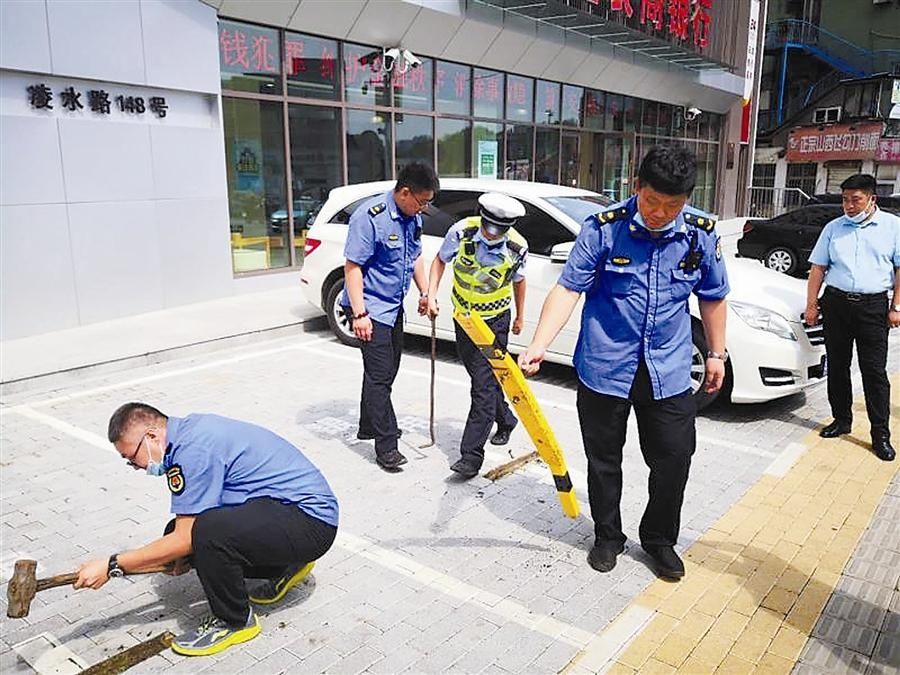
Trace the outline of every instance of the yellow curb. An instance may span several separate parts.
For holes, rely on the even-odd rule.
[[[684,553],[686,579],[676,584],[656,580],[633,602],[656,613],[606,668],[607,673],[790,673],[886,489],[899,467],[879,461],[867,448],[864,407],[856,405],[858,421],[851,435],[832,440],[822,440],[814,430],[803,439],[805,450],[783,476],[764,475]],[[577,669],[581,652],[563,670]],[[898,421],[892,417],[892,432],[897,433]],[[892,377],[894,386],[900,386],[900,377]]]

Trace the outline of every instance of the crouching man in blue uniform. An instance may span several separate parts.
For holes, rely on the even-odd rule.
[[[115,411],[109,422],[108,439],[131,467],[145,470],[151,476],[166,476],[174,517],[163,537],[142,547],[82,564],[75,588],[100,588],[110,579],[141,571],[164,571],[178,575],[195,567],[212,612],[196,629],[174,639],[172,650],[187,656],[211,655],[257,636],[262,628],[249,603],[274,604],[309,574],[314,562],[331,547],[338,529],[338,503],[327,482],[316,467],[292,443],[261,427],[216,415],[194,414],[181,418],[169,417],[145,403],[127,403]],[[248,590],[245,578],[259,580]]]
[[[642,160],[633,197],[585,221],[557,285],[548,293],[532,343],[518,360],[526,375],[536,374],[547,348],[569,318],[583,292],[585,299],[574,362],[579,381],[577,407],[588,466],[589,503],[595,526],[595,542],[587,561],[598,572],[612,571],[627,539],[621,525],[622,455],[630,409],[635,408],[642,454],[650,469],[649,500],[639,528],[640,539],[660,578],[677,579],[684,575],[684,565],[674,549],[677,542],[684,491],[696,442],[695,424],[696,408],[691,389],[692,328],[688,300],[691,293],[697,294],[708,350],[705,362],[705,388],[712,393],[722,386],[727,356],[725,345],[726,296],[729,288],[719,242],[708,214],[685,205],[695,184],[696,162],[692,152],[681,146],[654,146]]]

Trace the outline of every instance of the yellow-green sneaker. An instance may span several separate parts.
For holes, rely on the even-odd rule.
[[[244,627],[233,628],[211,614],[202,620],[196,629],[175,638],[171,647],[174,652],[187,656],[205,656],[218,653],[233,645],[251,640],[262,631],[257,617],[251,610],[247,623]]]
[[[297,566],[289,567],[280,578],[261,581],[249,591],[249,600],[256,604],[273,604],[281,601],[289,590],[304,580],[314,567],[315,562],[310,562]]]

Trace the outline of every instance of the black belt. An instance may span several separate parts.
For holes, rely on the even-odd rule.
[[[878,300],[887,300],[887,291],[883,291],[878,293],[864,293],[848,292],[831,286],[827,286],[825,292],[852,302],[858,302]]]

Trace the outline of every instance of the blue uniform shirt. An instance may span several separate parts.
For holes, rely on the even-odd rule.
[[[716,233],[684,222],[684,214],[706,221],[707,214],[686,206],[675,220],[675,224],[655,239],[634,218],[637,211],[637,198],[633,197],[610,208],[608,212],[616,212],[616,218],[603,224],[597,216],[590,216],[582,227],[559,281],[566,289],[586,294],[579,336],[573,360],[579,378],[584,385],[599,393],[627,399],[641,358],[647,363],[655,400],[679,395],[689,389],[692,342],[688,298],[692,291],[702,300],[723,300],[730,288]],[[702,256],[696,270],[685,270],[681,264],[687,257],[696,232],[696,249]]]
[[[364,202],[351,216],[344,254],[346,259],[359,265],[363,273],[363,293],[365,308],[372,320],[390,326],[395,324],[411,282],[415,263],[421,252],[422,218],[418,215],[409,218],[397,207],[392,191]],[[350,300],[345,288],[341,302],[343,306],[350,306]]]
[[[495,266],[503,262],[507,254],[506,236],[500,242],[496,240],[492,242],[486,239],[480,228],[473,238],[476,245],[476,261],[483,266]],[[468,225],[467,219],[463,219],[454,225],[448,232],[444,239],[438,254],[441,260],[446,264],[450,264],[458,253],[463,231]],[[513,276],[513,282],[518,282],[524,279],[524,269],[527,256],[527,247],[521,250],[520,255],[522,260]]]
[[[316,467],[291,443],[268,430],[249,423],[209,414],[193,414],[183,418],[169,417],[167,423],[167,451],[163,460],[170,492],[172,512],[178,515],[194,515],[216,507],[241,504],[251,499],[265,497],[296,505],[307,514],[335,527],[338,523],[338,503],[326,480]]]
[[[871,218],[863,224],[853,223],[844,215],[829,222],[822,231],[809,257],[809,262],[827,268],[825,279],[828,285],[847,292],[860,293],[874,293],[885,292],[894,286],[894,269],[900,267],[900,218],[877,208]]]

